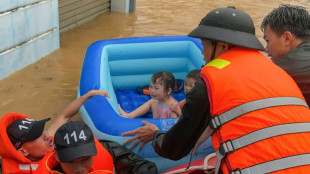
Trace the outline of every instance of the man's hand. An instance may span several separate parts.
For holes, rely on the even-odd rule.
[[[155,124],[152,124],[146,121],[142,121],[142,123],[146,126],[143,126],[131,131],[123,133],[122,136],[128,136],[136,134],[136,135],[132,137],[123,143],[123,145],[125,145],[133,141],[135,141],[129,148],[131,149],[135,147],[141,142],[142,142],[141,146],[139,147],[138,152],[140,152],[147,143],[153,140],[153,135],[156,130],[160,130],[159,129]]]
[[[110,99],[110,97],[107,91],[101,90],[92,90],[88,92],[89,93],[85,95],[89,95],[91,97],[97,95],[101,95],[106,97]]]

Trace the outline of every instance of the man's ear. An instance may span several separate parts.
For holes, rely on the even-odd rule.
[[[287,31],[285,31],[282,35],[284,38],[285,45],[287,45],[287,46],[292,44],[293,40],[293,36],[291,32]]]
[[[25,156],[25,157],[29,155],[29,154],[28,150],[22,147],[17,150],[21,155]]]
[[[230,49],[230,45],[228,43],[220,42],[219,43],[220,47],[222,47],[221,53],[223,53],[229,50]]]

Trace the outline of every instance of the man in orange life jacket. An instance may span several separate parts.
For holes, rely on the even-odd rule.
[[[79,109],[87,100],[93,96],[98,95],[109,97],[108,93],[106,91],[98,90],[92,90],[72,102],[67,106],[63,110],[53,121],[51,125],[44,131],[45,122],[50,119],[39,120],[41,121],[35,121],[24,115],[16,113],[10,113],[3,116],[0,121],[0,155],[2,158],[2,173],[18,174],[27,173],[25,174],[34,173],[40,164],[42,164],[43,159],[52,149],[54,145],[51,136],[55,134],[56,130],[75,115],[76,115]],[[155,164],[142,158],[135,154],[130,150],[114,142],[104,140],[100,140],[100,146],[104,147],[113,157],[112,165],[115,164],[115,170],[119,173],[127,173],[134,172],[141,173],[145,171],[156,173],[157,169]]]
[[[70,119],[77,113],[79,108],[90,98],[95,95],[100,95],[104,96],[109,97],[107,91],[96,90],[92,90],[75,100],[65,107],[61,113],[55,118],[50,126],[49,126],[45,132],[44,129],[45,123],[50,119],[46,119],[38,121],[33,120],[26,116],[21,114],[15,113],[9,113],[3,116],[0,121],[0,155],[2,158],[2,173],[31,173],[35,171],[43,157],[50,151],[52,150],[53,144],[52,138],[50,136],[54,135],[56,130]]]
[[[265,49],[256,37],[254,25],[250,16],[244,12],[233,7],[214,9],[203,18],[198,27],[188,35],[202,40],[204,60],[208,63],[201,70],[201,79],[196,82],[194,88],[186,95],[186,103],[182,109],[182,115],[174,126],[166,133],[160,132],[155,125],[144,121],[144,126],[123,134],[123,136],[134,135],[123,144],[135,141],[131,148],[141,143],[140,149],[151,140],[154,148],[159,155],[173,160],[177,160],[187,155],[192,149],[194,154],[198,146],[212,135],[212,141],[218,160],[216,172],[231,173],[269,173],[273,172],[282,173],[310,173],[310,111],[301,92],[292,78],[258,51]],[[183,144],[178,146],[175,144]]]
[[[111,156],[97,140],[96,141],[91,130],[85,123],[78,121],[73,121],[67,123],[63,125],[56,131],[54,139],[55,147],[54,151],[47,154],[42,162],[39,166],[35,173],[41,174],[54,173],[61,173],[70,174],[77,173],[81,174],[92,173],[98,173],[113,174],[113,160]]]

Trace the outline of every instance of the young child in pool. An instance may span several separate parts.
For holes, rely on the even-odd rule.
[[[175,79],[172,73],[166,71],[162,71],[154,74],[151,78],[149,88],[151,99],[135,110],[129,113],[127,113],[119,106],[119,110],[121,115],[125,117],[131,118],[135,118],[141,116],[145,114],[152,108],[152,112],[153,118],[177,118],[177,116],[175,112],[171,112],[170,107],[173,103],[177,104],[179,102],[171,96],[172,90],[174,89],[175,83]]]
[[[200,69],[196,69],[191,71],[187,74],[185,81],[184,88],[184,93],[187,94],[194,86],[196,81],[200,79]],[[173,112],[177,114],[177,117],[180,117],[182,115],[181,110],[181,109],[184,105],[186,102],[185,98],[178,103],[175,103],[171,104],[170,109]]]

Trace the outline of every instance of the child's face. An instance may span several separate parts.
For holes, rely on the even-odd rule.
[[[186,78],[184,86],[184,93],[186,94],[193,88],[196,81],[194,78]]]
[[[88,156],[84,157],[81,157],[74,160],[70,162],[66,163],[61,163],[61,165],[66,174],[71,174],[77,173],[82,174],[86,174],[88,173],[90,169],[92,164],[93,164],[94,158],[93,156]]]
[[[150,83],[149,89],[150,93],[150,95],[152,98],[152,99],[156,100],[160,100],[167,96],[168,94],[168,92],[164,90],[163,84],[162,83],[158,83],[160,82],[158,78],[155,83],[151,82]]]

